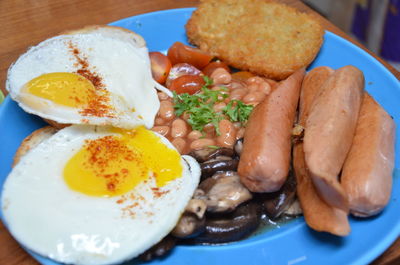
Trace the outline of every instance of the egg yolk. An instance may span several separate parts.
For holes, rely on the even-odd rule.
[[[71,189],[92,196],[102,196],[109,197],[123,194],[131,190],[141,182],[146,181],[150,178],[154,178],[157,187],[162,187],[172,180],[181,177],[183,169],[181,163],[181,157],[177,151],[169,148],[152,132],[142,127],[138,127],[137,129],[129,131],[124,131],[120,129],[113,129],[119,134],[102,137],[94,140],[86,140],[84,146],[67,162],[63,173],[65,181]]]
[[[96,94],[96,89],[92,83],[87,79],[79,74],[63,72],[57,72],[53,73],[47,73],[33,79],[26,84],[27,91],[31,94],[52,101],[57,104],[70,107],[78,108],[89,105],[90,99]]]

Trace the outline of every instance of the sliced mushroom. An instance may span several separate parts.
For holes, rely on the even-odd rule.
[[[176,244],[177,240],[178,239],[168,235],[164,238],[158,243],[140,255],[139,258],[144,261],[149,261],[156,258],[163,256],[164,256],[169,253],[171,249],[173,249]]]
[[[251,193],[240,181],[239,175],[233,171],[229,171],[225,172],[219,172],[215,174],[210,178],[207,179],[200,183],[199,188],[205,192],[205,201],[207,205],[207,211],[212,212],[226,212],[233,211],[236,207],[242,203],[251,199],[252,195]]]
[[[214,159],[200,164],[201,171],[202,173],[201,178],[204,179],[211,176],[217,172],[220,171],[236,171],[238,166],[239,160],[233,159],[231,158],[227,160],[226,157],[218,157],[221,159]]]
[[[204,199],[196,198],[192,198],[194,199],[191,199],[185,209],[186,212],[192,213],[196,215],[199,219],[203,218],[204,215],[207,208],[207,205]]]
[[[242,152],[243,146],[243,138],[241,138],[239,139],[235,142],[234,149],[235,153],[236,151],[237,156],[241,157],[240,156]]]
[[[228,148],[220,148],[216,149],[212,148],[205,148],[203,149],[191,151],[189,155],[193,157],[200,163],[201,163],[214,159],[219,156],[231,157],[231,159],[234,155],[234,151],[232,149]]]
[[[288,216],[293,217],[303,214],[301,206],[298,199],[295,199],[291,204],[284,212],[283,214]]]
[[[194,238],[190,239],[187,243],[202,244],[212,244],[225,243],[239,240],[248,236],[258,228],[261,219],[260,217],[261,213],[259,204],[251,201],[238,207],[236,210],[230,213],[220,214],[219,216],[207,217],[206,221],[205,232]]]
[[[294,201],[296,192],[296,182],[294,176],[290,175],[285,183],[280,190],[276,192],[270,193],[261,194],[260,196],[262,199],[265,211],[269,218],[274,219],[278,218],[291,204]]]
[[[194,237],[205,231],[205,219],[204,217],[200,219],[195,215],[194,214],[185,212],[181,217],[174,229],[171,231],[171,235],[172,235],[178,238],[189,238]]]

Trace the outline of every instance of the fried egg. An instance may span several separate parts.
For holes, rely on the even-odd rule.
[[[62,124],[78,124],[109,125],[127,129],[131,129],[139,125],[145,125],[148,129],[153,126],[154,118],[159,108],[159,102],[155,88],[155,82],[152,77],[150,61],[144,39],[130,31],[116,27],[105,26],[90,28],[50,38],[31,48],[16,61],[9,69],[7,77],[6,87],[12,97],[25,111]]]
[[[180,156],[171,143],[161,136],[141,126],[129,131],[101,126],[74,125],[61,130],[26,153],[8,176],[3,187],[1,202],[5,224],[13,236],[26,248],[58,262],[73,264],[113,264],[123,262],[137,256],[158,242],[173,229],[185,208],[199,182],[200,170],[198,163],[191,156]]]

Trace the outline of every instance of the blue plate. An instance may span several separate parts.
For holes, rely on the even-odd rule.
[[[170,255],[165,258],[151,262],[149,264],[169,264],[173,265],[200,264],[326,264],[367,264],[380,255],[400,235],[400,205],[398,201],[400,196],[399,167],[399,130],[397,130],[395,171],[392,196],[389,204],[381,214],[375,218],[350,220],[352,231],[348,237],[340,238],[324,233],[320,233],[313,231],[306,226],[303,218],[299,218],[279,228],[259,234],[243,241],[220,246],[180,246],[175,248]],[[350,64],[360,68],[365,74],[367,91],[393,116],[396,124],[400,124],[400,109],[398,105],[400,101],[400,83],[388,70],[370,55],[347,41],[327,31],[323,46],[318,56],[310,68],[324,65],[337,68]],[[141,34],[145,39],[150,51],[165,51],[176,41],[186,42],[184,26],[193,9],[189,8],[154,12],[124,19],[110,24],[127,28]],[[45,125],[41,119],[26,113],[7,97],[0,109],[0,130],[1,134],[0,157],[0,186],[11,170],[12,158],[21,141],[34,130]],[[33,254],[36,259],[43,264],[49,265],[58,263]],[[133,261],[128,264],[138,264],[138,261]]]

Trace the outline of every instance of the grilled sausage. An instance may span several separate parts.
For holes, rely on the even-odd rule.
[[[319,194],[328,204],[348,212],[348,204],[346,195],[338,180],[338,175],[342,167],[347,154],[350,149],[354,135],[361,103],[364,85],[364,80],[363,73],[355,67],[351,66],[346,66],[337,70],[324,84],[321,88],[321,92],[317,95],[312,104],[306,123],[306,128],[304,138],[304,151],[306,164],[311,174],[313,182]]]
[[[293,164],[295,172],[297,184],[297,193],[303,212],[305,220],[308,226],[317,231],[328,232],[335,235],[342,236],[348,235],[350,232],[350,227],[347,216],[347,212],[329,205],[323,200],[319,196],[313,184],[309,173],[306,167],[304,157],[303,144],[301,143],[295,145],[293,152]]]
[[[242,183],[250,190],[254,192],[273,192],[279,190],[285,181],[287,177],[289,169],[291,145],[291,132],[296,112],[300,91],[301,84],[305,73],[305,69],[300,69],[290,76],[284,81],[280,83],[266,99],[256,106],[249,118],[244,136],[243,151],[239,163],[238,170]]]
[[[303,143],[301,142],[294,145],[293,154],[293,163],[297,184],[297,193],[303,212],[306,223],[313,229],[317,231],[327,232],[335,235],[342,236],[349,234],[350,228],[346,212],[342,210],[335,208],[325,203],[319,196],[313,185],[310,174],[306,167],[304,158]],[[321,87],[328,78],[333,74],[334,70],[328,67],[317,67],[309,72],[304,78],[301,91],[299,107],[299,118],[298,123],[304,127],[311,104],[315,97],[320,91]]]
[[[300,94],[299,111],[299,119],[298,123],[303,126],[304,126],[310,110],[311,105],[313,101],[316,96],[321,90],[322,86],[325,82],[334,72],[332,68],[325,66],[322,66],[315,68],[308,72],[304,78]]]
[[[342,185],[348,196],[350,206],[350,210],[353,215],[364,217],[370,216],[379,213],[388,202],[390,197],[392,186],[392,174],[394,166],[394,157],[395,125],[393,120],[377,102],[369,95],[365,92],[359,116],[355,135],[351,148],[344,165],[341,178]]]

